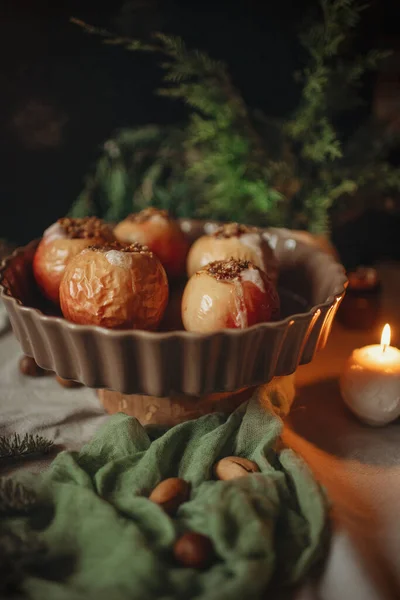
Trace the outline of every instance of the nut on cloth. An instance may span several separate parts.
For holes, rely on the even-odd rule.
[[[303,460],[290,449],[276,450],[283,425],[278,412],[286,412],[285,402],[290,403],[290,388],[265,386],[228,417],[217,413],[204,416],[163,431],[143,427],[135,418],[120,414],[113,415],[80,452],[62,452],[43,476],[24,476],[24,483],[34,488],[43,504],[41,519],[26,518],[26,526],[35,527],[48,550],[48,563],[42,564],[39,571],[26,575],[22,586],[26,597],[36,600],[90,600],[175,599],[224,600],[265,598],[268,587],[293,584],[306,575],[324,553],[327,530],[327,503],[324,493]],[[186,532],[195,532],[210,538],[214,551],[213,561],[205,568],[197,569],[183,566],[174,559],[174,543]],[[190,496],[171,517],[156,503],[148,499],[153,489],[163,480],[170,477],[179,477],[190,483]],[[259,470],[239,479],[215,480],[213,471],[215,463],[227,456],[239,456],[255,462]]]

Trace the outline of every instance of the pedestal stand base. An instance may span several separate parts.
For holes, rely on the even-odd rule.
[[[111,414],[121,412],[136,417],[144,425],[152,424],[166,426],[173,426],[179,423],[197,418],[203,415],[218,412],[230,414],[241,404],[250,398],[257,387],[250,387],[235,392],[210,394],[200,397],[180,395],[162,398],[142,395],[129,395],[105,389],[98,390],[97,394],[106,411]],[[293,376],[277,378],[268,384],[261,386],[268,396],[281,390],[284,400],[284,404],[290,405],[294,396],[294,389]],[[282,412],[287,412],[284,407]]]

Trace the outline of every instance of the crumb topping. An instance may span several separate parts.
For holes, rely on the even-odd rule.
[[[220,281],[232,281],[239,278],[243,271],[248,270],[258,270],[256,266],[251,262],[247,260],[239,260],[232,258],[228,260],[221,260],[210,263],[197,273],[203,273],[205,272]]]
[[[138,213],[133,213],[126,218],[130,221],[133,221],[138,223],[142,223],[147,221],[156,216],[159,216],[167,220],[171,219],[167,210],[159,209],[152,207],[144,209]]]
[[[88,246],[88,250],[105,253],[111,250],[115,250],[120,252],[129,253],[135,253],[153,255],[149,248],[137,242],[131,243],[127,243],[118,241],[114,241],[109,243],[103,244],[96,244],[89,247]]]
[[[221,226],[216,229],[212,236],[218,239],[221,239],[235,237],[239,237],[244,234],[252,233],[258,230],[254,227],[251,227],[237,223],[229,223]]]
[[[113,232],[109,225],[102,220],[96,217],[72,218],[65,217],[58,220],[58,224],[69,238],[75,238],[88,239],[92,238],[107,241],[111,241],[115,239]]]

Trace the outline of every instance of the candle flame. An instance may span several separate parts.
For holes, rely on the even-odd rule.
[[[390,347],[391,335],[391,329],[389,324],[386,324],[383,329],[382,331],[381,340],[381,348],[384,353],[386,349],[389,345]]]

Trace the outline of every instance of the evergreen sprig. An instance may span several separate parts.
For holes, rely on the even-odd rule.
[[[319,164],[343,157],[342,143],[332,122],[335,106],[331,104],[334,97],[338,104],[337,90],[343,90],[348,97],[361,80],[366,71],[376,68],[389,53],[374,49],[362,56],[345,60],[346,46],[353,30],[360,20],[360,15],[367,5],[361,5],[355,0],[320,0],[322,19],[311,25],[306,32],[300,35],[300,40],[310,57],[310,61],[301,73],[297,73],[297,79],[303,83],[302,97],[299,107],[286,125],[286,129],[290,137],[301,144],[300,156],[303,158]],[[354,104],[354,95],[350,105]]]
[[[53,446],[53,442],[39,435],[26,434],[22,437],[16,433],[11,436],[0,436],[0,459],[19,458],[23,458],[38,454],[45,454],[49,452]]]
[[[26,487],[21,483],[11,478],[0,478],[0,514],[11,513],[17,513],[26,512],[36,505],[37,501],[37,497],[35,493]]]
[[[329,231],[330,214],[335,206],[337,212],[344,200],[350,198],[364,189],[368,181],[371,186],[378,183],[378,170],[371,169],[372,165],[384,165],[390,170],[385,158],[390,145],[386,143],[384,132],[373,123],[367,123],[362,127],[364,146],[356,142],[361,131],[357,131],[346,140],[333,125],[338,115],[360,104],[359,92],[365,72],[376,68],[391,52],[372,49],[362,56],[348,57],[348,46],[362,13],[368,7],[354,0],[320,0],[321,18],[310,25],[299,38],[310,58],[308,64],[297,77],[303,84],[301,101],[298,108],[284,127],[289,140],[297,149],[295,171],[302,182],[295,201],[300,209],[295,217],[295,224],[317,233],[325,233]],[[372,158],[371,153],[374,144],[379,147]],[[367,147],[371,158],[362,157]],[[383,185],[390,190],[391,181],[387,180]],[[357,150],[351,157],[350,149]]]
[[[111,220],[120,220],[129,213],[150,204],[167,209],[177,216],[198,216],[266,225],[284,225],[320,233],[328,232],[332,209],[339,210],[346,200],[367,188],[382,192],[399,190],[400,174],[387,161],[387,153],[393,140],[374,124],[367,123],[361,136],[358,130],[348,140],[336,129],[337,115],[360,103],[359,92],[366,72],[377,67],[389,53],[374,49],[358,57],[349,56],[348,45],[365,7],[356,0],[320,0],[320,15],[300,34],[300,40],[309,57],[307,65],[296,76],[303,86],[299,106],[288,119],[278,122],[248,108],[240,93],[233,85],[226,65],[197,50],[189,50],[181,38],[156,32],[148,42],[117,36],[74,19],[75,23],[89,33],[101,36],[106,44],[121,45],[129,50],[152,53],[162,57],[163,80],[157,93],[185,104],[189,110],[187,121],[174,127],[149,126],[120,132],[106,143],[94,174],[89,177],[82,193],[72,209],[73,216],[97,213]]]
[[[264,221],[276,222],[279,217],[278,205],[283,197],[270,183],[269,160],[257,131],[254,127],[244,100],[231,82],[226,65],[221,61],[214,61],[204,53],[188,49],[181,38],[160,33],[155,33],[151,44],[125,38],[111,38],[110,33],[73,21],[90,33],[96,33],[105,38],[107,43],[123,45],[129,50],[153,52],[165,57],[160,66],[164,69],[163,84],[158,91],[159,95],[180,100],[191,109],[187,123],[172,132],[172,138],[180,136],[180,146],[169,144],[167,134],[164,139],[164,143],[155,150],[154,164],[159,166],[142,172],[143,185],[127,192],[140,192],[131,205],[143,204],[146,196],[143,192],[150,187],[152,193],[150,203],[165,203],[165,191],[179,205],[179,190],[186,188],[185,196],[201,202],[191,202],[192,215],[199,214],[204,216],[213,214],[215,218],[234,218],[238,220],[250,220],[261,216]],[[121,179],[131,171],[130,166],[119,164],[113,168],[113,177]],[[122,203],[116,189],[124,189],[123,185],[115,183],[112,205],[118,208]],[[73,214],[81,214],[82,205],[87,201],[89,183]],[[168,171],[167,182],[162,179]],[[182,210],[174,210],[184,217]],[[101,161],[97,167],[104,168]],[[136,152],[136,141],[132,152]],[[181,154],[177,158],[177,148]]]

